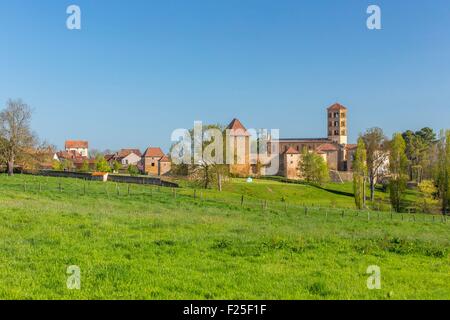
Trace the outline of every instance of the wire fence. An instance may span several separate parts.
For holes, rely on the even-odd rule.
[[[324,221],[351,219],[370,221],[397,221],[435,223],[447,223],[447,216],[433,214],[411,213],[399,213],[382,211],[360,210],[352,208],[334,207],[269,200],[254,197],[244,194],[239,194],[201,189],[179,188],[172,188],[153,185],[143,185],[109,182],[102,182],[78,179],[30,176],[26,175],[18,178],[4,176],[5,183],[0,183],[0,192],[5,191],[15,192],[20,191],[25,193],[53,197],[71,197],[75,198],[86,196],[110,199],[132,199],[165,203],[170,202],[208,206],[224,206],[230,209],[245,211],[259,211],[263,213],[281,214],[320,218]]]

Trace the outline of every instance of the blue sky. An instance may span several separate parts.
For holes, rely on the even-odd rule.
[[[326,135],[325,108],[337,101],[349,108],[350,142],[355,141],[358,134],[368,128],[380,125],[389,136],[394,132],[430,126],[437,130],[450,127],[450,2],[446,0],[420,1],[384,1],[344,0],[340,1],[236,0],[162,0],[158,1],[54,0],[0,0],[0,106],[9,98],[21,98],[34,108],[33,128],[42,138],[62,148],[65,138],[89,140],[91,148],[104,149],[109,148],[161,146],[168,151],[172,129],[192,127],[194,120],[226,124],[236,116],[249,128],[279,128],[281,137],[322,137]],[[66,8],[71,4],[80,5],[82,13],[82,31],[71,31],[66,28]],[[369,4],[378,4],[382,11],[382,30],[372,31],[366,28],[366,9]]]

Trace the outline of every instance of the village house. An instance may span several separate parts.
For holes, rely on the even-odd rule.
[[[88,157],[88,141],[74,140],[67,140],[65,143],[65,151],[70,152],[75,152],[81,154],[81,156],[86,157]]]
[[[161,176],[167,174],[171,169],[171,161],[163,152],[160,147],[148,147],[142,157],[143,170],[145,174],[157,176]]]
[[[122,166],[127,167],[130,165],[137,165],[141,162],[142,156],[142,155],[139,149],[122,149],[117,152],[113,154],[108,154],[104,156],[107,162],[111,164],[115,161],[119,162]]]

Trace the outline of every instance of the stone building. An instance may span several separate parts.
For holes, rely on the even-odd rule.
[[[226,129],[226,150],[229,150],[225,156],[229,158],[230,168],[230,173],[237,176],[248,176],[251,174],[250,153],[250,135],[246,128],[242,124],[238,119],[233,119]]]
[[[168,173],[171,169],[171,162],[169,158],[164,154],[161,148],[155,147],[148,147],[144,153],[142,158],[143,170],[145,174],[157,176],[161,176]]]
[[[348,109],[339,103],[336,103],[326,109],[327,129],[327,137],[313,138],[281,138],[274,140],[269,137],[267,144],[267,149],[268,155],[263,158],[263,167],[269,167],[274,160],[279,161],[278,171],[277,175],[283,176],[292,179],[296,179],[301,178],[300,165],[301,155],[304,151],[317,153],[323,157],[331,171],[338,173],[349,172],[352,170],[352,166],[353,156],[357,146],[353,144],[348,144]],[[255,168],[255,163],[250,163],[251,156],[250,153],[250,135],[247,130],[238,119],[234,119],[227,128],[231,131],[230,140],[234,141],[233,147],[235,152],[235,159],[242,161],[230,165],[230,172],[236,175],[244,176],[256,173]],[[236,151],[239,151],[240,156],[236,156]],[[343,176],[349,177],[352,175],[344,174]],[[264,176],[264,169],[262,173]]]

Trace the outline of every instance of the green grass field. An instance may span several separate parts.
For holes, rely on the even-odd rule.
[[[227,185],[222,193],[213,190],[201,191],[184,188],[176,190],[147,186],[131,185],[129,195],[127,186],[112,183],[84,182],[80,180],[22,176],[9,177],[0,175],[0,299],[450,299],[450,224],[439,217],[355,211],[341,209],[352,207],[351,185],[327,185],[325,189],[263,180],[250,184],[238,179]],[[371,264],[381,267],[381,290],[368,290],[366,270]],[[81,290],[67,290],[67,268],[70,264],[81,268]],[[331,205],[340,209],[324,209]],[[240,201],[243,194],[245,199],[242,207]],[[306,212],[303,205],[310,206]]]

